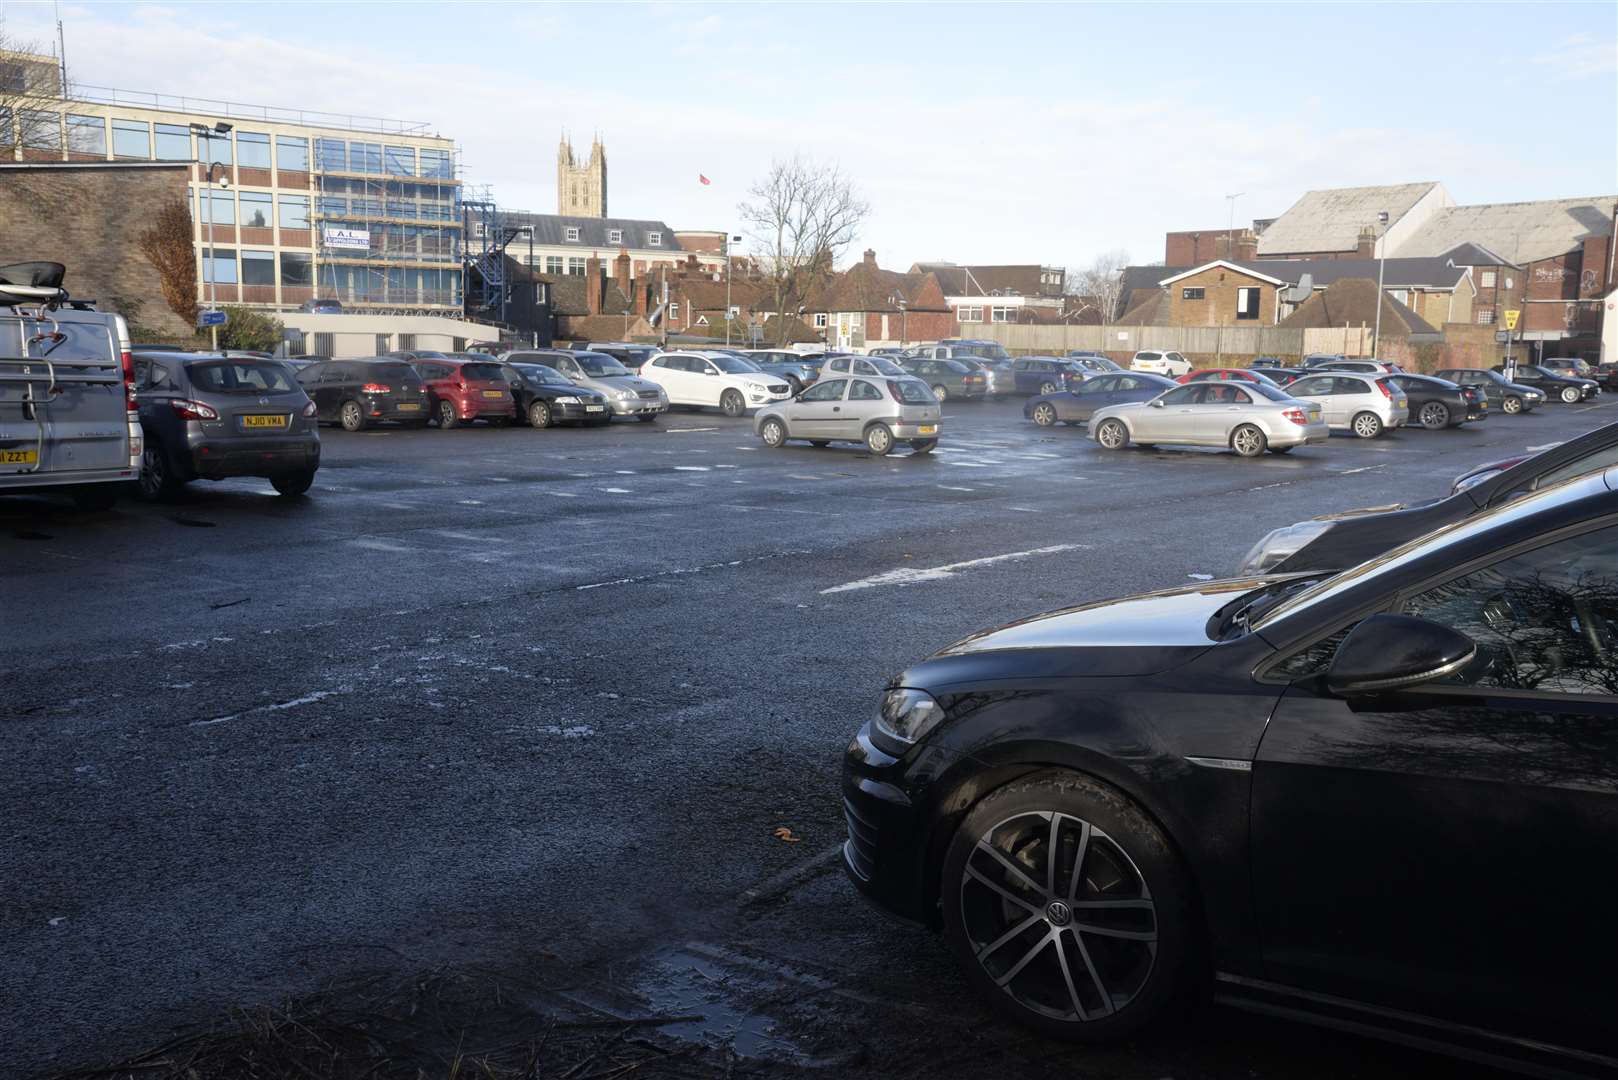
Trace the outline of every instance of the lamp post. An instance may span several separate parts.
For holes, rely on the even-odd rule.
[[[725,316],[726,338],[726,346],[730,346],[730,341],[732,321],[731,266],[731,258],[730,247],[732,242],[741,242],[742,236],[731,236],[726,230],[723,248],[726,264],[726,307]]]
[[[207,194],[208,255],[206,264],[208,276],[209,311],[217,311],[216,288],[217,269],[216,265],[212,208],[212,186],[215,166],[227,169],[223,183],[228,184],[228,169],[223,163],[213,162],[211,154],[211,141],[214,134],[228,135],[234,125],[220,121],[211,129],[201,123],[191,123],[189,127],[199,140],[207,142],[209,146],[206,181],[202,190]],[[211,349],[218,352],[218,336],[217,325],[210,325]],[[197,164],[203,164],[199,156]]]
[[[1379,354],[1381,311],[1382,313],[1385,260],[1385,245],[1382,241],[1389,221],[1388,211],[1380,211],[1378,215],[1378,223],[1383,229],[1378,238],[1378,259],[1379,265],[1377,289],[1375,303],[1375,317],[1372,347],[1373,359]]]
[[[1246,193],[1234,193],[1225,195],[1228,208],[1228,219],[1226,239],[1226,258],[1234,260],[1234,211],[1235,201]]]
[[[901,315],[901,348],[907,344],[907,301],[901,297],[897,302]]]

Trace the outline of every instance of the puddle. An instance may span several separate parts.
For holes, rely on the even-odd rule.
[[[169,519],[177,524],[190,527],[209,528],[216,527],[216,523],[211,521],[191,517],[175,515]]]
[[[659,1014],[700,1017],[660,1027],[663,1034],[717,1048],[727,1048],[739,1057],[805,1065],[817,1064],[816,1056],[781,1033],[782,1020],[768,1011],[772,1005],[791,1005],[791,999],[803,997],[805,987],[793,984],[785,995],[781,979],[687,949],[674,949],[652,957],[634,989]]]

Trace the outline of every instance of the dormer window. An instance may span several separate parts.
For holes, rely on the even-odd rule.
[[[580,231],[578,227],[566,227],[564,231],[564,237],[566,242],[578,242],[580,239]]]
[[[662,233],[654,231],[647,234],[647,242],[649,247],[660,247],[662,243]]]
[[[623,243],[623,231],[620,229],[609,229],[607,232],[608,243],[617,245]]]

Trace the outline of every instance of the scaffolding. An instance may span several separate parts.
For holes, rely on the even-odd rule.
[[[505,272],[504,256],[507,246],[525,229],[508,224],[493,197],[492,189],[486,185],[466,190],[461,201],[462,230],[465,241],[466,308],[469,315],[502,324],[507,324],[511,300],[511,284]]]

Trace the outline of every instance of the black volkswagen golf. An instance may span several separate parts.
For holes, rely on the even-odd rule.
[[[1204,987],[1226,1002],[1528,1068],[1591,1071],[1616,1067],[1618,839],[1618,468],[1576,478],[1447,527],[1343,572],[1214,582],[1045,614],[969,637],[898,675],[845,754],[846,870],[858,889],[885,909],[939,928],[976,989],[1024,1023],[1078,1041],[1116,1040],[1176,1014]]]

